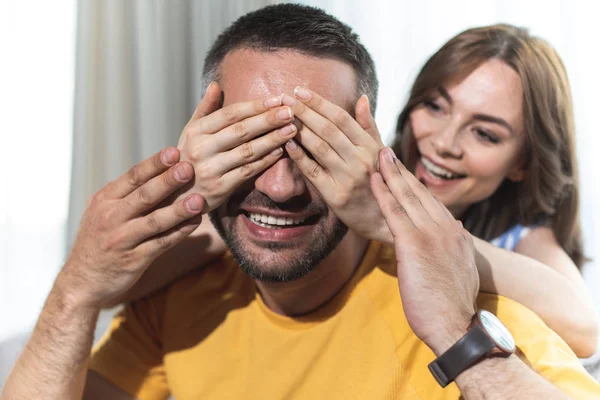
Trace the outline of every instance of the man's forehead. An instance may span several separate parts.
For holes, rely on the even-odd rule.
[[[220,82],[225,94],[224,105],[260,98],[275,96],[285,93],[292,95],[295,87],[300,86],[308,87],[330,101],[348,110],[353,110],[356,97],[356,75],[354,70],[350,65],[337,60],[308,56],[292,50],[283,50],[272,52],[260,51],[248,49],[238,49],[227,54],[221,64],[220,73]]]

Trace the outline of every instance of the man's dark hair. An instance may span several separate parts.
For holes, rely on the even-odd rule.
[[[289,49],[310,56],[338,60],[352,66],[357,76],[357,98],[364,93],[368,96],[372,112],[376,109],[378,86],[374,63],[366,48],[360,43],[358,35],[347,25],[318,8],[295,4],[278,4],[263,8],[240,17],[218,37],[206,56],[203,71],[203,81],[204,89],[211,82],[219,79],[220,65],[227,53],[242,48],[268,52]]]

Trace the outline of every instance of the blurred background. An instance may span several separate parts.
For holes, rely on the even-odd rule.
[[[0,0],[0,148],[4,154],[0,158],[0,341],[31,330],[56,275],[63,263],[88,198],[108,181],[114,179],[133,164],[168,145],[176,145],[180,132],[200,98],[200,74],[205,53],[217,34],[241,14],[278,1],[240,0],[219,1],[135,0]],[[566,65],[573,91],[580,167],[582,220],[587,254],[596,261],[587,265],[583,273],[600,309],[600,134],[597,127],[600,114],[600,70],[598,2],[580,0],[456,0],[452,1],[392,0],[369,1],[315,0],[300,2],[323,8],[354,28],[375,59],[380,81],[377,120],[386,144],[392,140],[396,118],[407,97],[408,89],[423,62],[450,37],[470,27],[502,22],[524,26],[556,47]]]

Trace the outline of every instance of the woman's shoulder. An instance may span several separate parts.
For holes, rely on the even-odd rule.
[[[515,224],[510,228],[506,231],[489,242],[497,247],[505,249],[511,251],[515,251],[521,240],[530,234],[532,230],[536,230],[542,227],[532,226],[524,226],[521,224]]]

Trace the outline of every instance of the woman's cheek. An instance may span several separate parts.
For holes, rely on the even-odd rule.
[[[427,136],[431,133],[434,128],[432,118],[428,116],[426,111],[422,109],[413,111],[410,115],[410,121],[415,138],[417,141]]]

